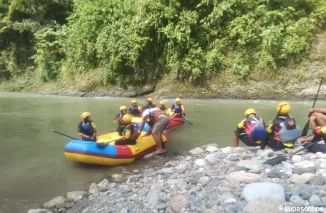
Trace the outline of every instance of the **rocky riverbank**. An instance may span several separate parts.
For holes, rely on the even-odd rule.
[[[75,213],[79,212],[86,213],[107,213],[111,212],[124,213],[156,212],[163,213],[173,212],[204,213],[270,213],[293,212],[326,212],[326,154],[318,153],[314,154],[302,152],[290,159],[274,166],[263,164],[266,160],[285,153],[293,152],[292,148],[275,152],[270,149],[263,150],[247,147],[234,148],[230,147],[219,149],[217,144],[211,144],[193,149],[187,155],[175,157],[163,165],[141,171],[134,171],[126,176],[117,174],[97,184],[92,182],[88,192],[81,191],[69,192],[64,196],[59,196],[45,203],[42,209],[31,209],[27,213],[45,213],[60,212]]]

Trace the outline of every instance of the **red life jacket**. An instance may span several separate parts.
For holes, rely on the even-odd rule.
[[[153,119],[156,121],[166,116],[168,116],[161,110],[156,110],[154,113]]]

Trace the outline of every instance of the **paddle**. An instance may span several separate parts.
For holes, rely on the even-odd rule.
[[[51,131],[58,134],[59,134],[72,139],[75,140],[80,140],[78,139],[77,139],[68,135],[62,133],[54,130]]]
[[[194,124],[187,119],[188,118],[183,117],[185,121],[186,120],[189,124]]]
[[[308,132],[309,128],[309,118],[308,120],[304,127],[302,131],[301,136],[306,136]],[[320,89],[322,84],[323,78],[321,78],[321,79],[317,93],[315,97],[314,102],[312,107],[313,109],[317,100]]]
[[[280,156],[270,159],[263,163],[263,164],[274,165],[281,163],[283,161],[287,160],[289,156],[290,159],[292,159],[292,156],[300,152],[313,146],[319,142],[321,141],[319,140],[314,141],[316,142],[310,142],[310,144],[299,150],[293,153],[290,153],[286,156]]]

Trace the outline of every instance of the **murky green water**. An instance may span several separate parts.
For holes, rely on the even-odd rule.
[[[20,93],[0,93],[0,131],[2,138],[0,152],[0,212],[6,213],[21,212],[26,212],[28,208],[39,207],[39,205],[58,195],[62,195],[69,191],[80,190],[87,190],[90,183],[99,181],[104,177],[114,173],[120,172],[124,169],[133,169],[160,163],[158,160],[150,161],[139,161],[132,165],[120,167],[103,167],[79,164],[68,161],[63,154],[64,147],[69,139],[51,132],[52,129],[77,137],[77,125],[80,120],[80,114],[85,111],[90,111],[93,115],[93,119],[96,123],[100,134],[113,130],[115,126],[112,121],[118,111],[120,105],[129,105],[131,99],[109,98],[84,98],[72,97],[44,96]],[[182,152],[204,144],[216,142],[222,147],[232,145],[232,133],[237,123],[242,119],[245,108],[254,107],[265,122],[274,118],[276,101],[219,100],[184,100],[188,119],[195,125],[186,124],[174,130],[169,135],[169,143],[167,147],[169,151]],[[306,121],[307,111],[312,104],[312,100],[304,102],[292,102],[292,114],[303,128]],[[321,107],[326,105],[325,102],[318,101],[317,106]],[[143,99],[138,99],[139,103],[144,104]],[[168,101],[169,105],[173,104],[173,100]]]

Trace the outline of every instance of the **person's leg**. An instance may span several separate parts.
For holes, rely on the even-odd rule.
[[[318,126],[325,126],[326,124],[326,115],[325,115],[321,113],[316,113],[315,118],[316,116],[316,122]]]
[[[234,133],[233,137],[233,141],[234,147],[238,147],[239,145],[239,137],[240,135],[239,130],[235,130]]]
[[[259,143],[258,143],[249,138],[248,135],[240,135],[239,139],[247,146],[258,146],[261,144]]]
[[[152,135],[157,145],[157,153],[163,153],[164,151],[162,145],[162,134],[165,129],[170,121],[170,119],[167,115],[167,117],[161,119],[156,122],[153,127],[152,131]]]
[[[275,138],[270,137],[269,141],[270,142],[266,145],[273,149],[279,150],[287,148],[290,148],[288,147],[287,147],[280,141],[273,139]]]

